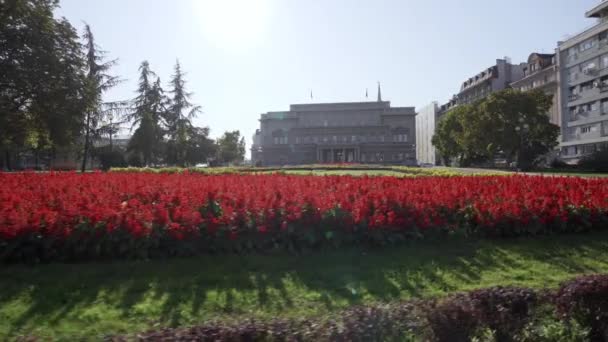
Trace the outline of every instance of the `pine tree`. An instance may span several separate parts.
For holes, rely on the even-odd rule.
[[[107,74],[108,70],[118,62],[115,59],[104,63],[105,52],[100,50],[96,43],[92,32],[90,26],[86,23],[85,28],[84,36],[86,52],[86,59],[87,77],[86,90],[87,106],[84,123],[84,144],[81,171],[85,171],[88,158],[93,140],[99,138],[102,134],[107,133],[111,135],[117,131],[118,122],[114,122],[114,114],[119,113],[125,108],[125,102],[103,102],[103,93],[118,84],[120,81],[118,77]]]
[[[190,145],[197,133],[194,128],[191,121],[201,111],[200,106],[193,105],[189,100],[192,94],[186,90],[185,86],[186,82],[179,61],[177,61],[174,70],[174,74],[170,83],[172,90],[169,92],[172,94],[169,106],[165,116],[165,120],[167,127],[168,138],[167,149],[167,162],[185,167],[187,160],[187,153]]]
[[[132,122],[132,128],[138,126],[133,135],[129,143],[128,150],[137,154],[142,158],[143,165],[148,165],[158,162],[161,153],[164,133],[161,124],[162,118],[166,116],[166,98],[162,89],[160,80],[157,76],[155,83],[151,83],[151,79],[157,75],[151,70],[147,61],[143,61],[139,69],[140,73],[139,87],[137,91],[138,95],[133,101],[133,111],[126,116],[127,120]]]

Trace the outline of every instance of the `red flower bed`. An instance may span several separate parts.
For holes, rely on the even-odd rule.
[[[448,233],[488,236],[515,236],[557,232],[571,232],[606,227],[608,222],[608,179],[552,178],[526,176],[498,177],[404,178],[382,177],[256,175],[226,175],[119,173],[77,174],[73,173],[15,174],[0,173],[0,260],[74,259],[100,257],[128,257],[250,250],[295,249],[365,243],[380,244],[393,243],[411,236],[424,236]]]

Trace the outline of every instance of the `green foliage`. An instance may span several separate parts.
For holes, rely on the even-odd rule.
[[[140,75],[137,97],[133,100],[134,106],[133,111],[126,116],[127,121],[132,122],[133,126],[138,126],[129,142],[128,151],[138,154],[144,166],[155,165],[161,161],[163,153],[163,140],[164,132],[161,126],[161,121],[166,112],[166,99],[159,78],[153,83],[151,79],[157,75],[151,70],[148,62],[144,60],[139,67]]]
[[[582,158],[578,165],[581,168],[587,171],[602,172],[608,172],[608,149],[603,149]]]
[[[217,154],[219,162],[225,164],[237,164],[241,163],[244,159],[245,155],[245,141],[243,136],[241,138],[240,131],[236,130],[231,132],[225,132],[223,136],[217,139]]]
[[[6,166],[10,167],[10,155],[23,148],[39,151],[70,145],[81,133],[83,113],[86,107],[84,90],[86,82],[84,67],[85,61],[76,31],[66,19],[54,19],[53,12],[58,6],[58,0],[5,0],[0,7],[0,80],[2,87],[0,94],[0,149],[6,153]]]
[[[109,170],[112,168],[120,168],[128,166],[126,155],[124,151],[118,148],[112,148],[110,145],[97,148],[95,148],[93,152],[93,156],[99,161],[102,170]]]
[[[494,93],[474,104],[458,106],[449,112],[439,121],[433,142],[446,163],[457,157],[461,165],[466,166],[476,162],[492,161],[497,154],[503,154],[509,163],[515,159],[519,168],[524,169],[530,169],[535,163],[538,157],[552,150],[557,144],[557,138],[559,134],[559,128],[550,123],[547,113],[551,106],[552,98],[541,91],[522,92],[517,90],[509,89]]]
[[[185,166],[189,164],[195,164],[199,162],[206,162],[213,151],[211,147],[210,141],[207,137],[209,132],[209,128],[198,128],[193,126],[191,121],[197,114],[201,112],[200,107],[192,104],[188,101],[192,94],[185,89],[186,82],[184,78],[184,74],[178,61],[176,62],[174,74],[170,82],[172,89],[170,92],[172,96],[169,101],[169,105],[164,117],[167,128],[167,134],[168,138],[166,156],[166,163],[173,165]]]
[[[94,36],[89,25],[87,23],[83,37],[85,41],[86,55],[86,68],[87,72],[85,88],[85,100],[87,105],[85,109],[83,124],[84,128],[84,143],[82,155],[82,161],[81,172],[84,172],[86,167],[92,142],[98,139],[103,135],[107,134],[111,137],[118,132],[117,122],[114,121],[114,117],[118,117],[124,109],[125,104],[121,102],[104,102],[102,98],[104,92],[112,88],[119,83],[118,77],[110,75],[107,73],[110,68],[116,64],[116,60],[104,62],[104,56],[105,52],[100,50],[95,41]]]

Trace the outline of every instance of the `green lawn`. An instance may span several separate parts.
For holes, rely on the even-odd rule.
[[[213,256],[184,259],[81,264],[58,264],[35,266],[13,265],[0,267],[0,341],[31,333],[45,338],[71,340],[84,338],[101,340],[106,333],[138,332],[156,326],[190,325],[209,319],[231,319],[254,316],[260,318],[328,315],[352,304],[430,296],[481,287],[510,284],[535,287],[554,287],[564,280],[583,273],[608,272],[608,232],[584,235],[496,241],[471,241],[413,242],[398,248],[372,251],[350,250],[339,252],[322,252],[301,256],[278,255],[272,256]]]

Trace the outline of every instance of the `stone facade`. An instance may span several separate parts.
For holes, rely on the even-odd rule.
[[[291,105],[288,112],[269,112],[261,115],[260,126],[253,137],[252,154],[252,162],[256,165],[290,165],[320,163],[336,163],[345,162],[395,164],[411,165],[416,163],[415,144],[415,107],[391,107],[390,103],[379,98],[377,102],[363,102]]]
[[[512,64],[509,59],[505,57],[504,59],[497,59],[496,64],[482,71],[476,75],[468,79],[462,83],[459,93],[453,96],[451,100],[439,107],[439,115],[441,116],[451,109],[459,105],[472,103],[482,99],[495,92],[509,88],[511,83],[518,81],[524,77],[524,70],[528,63]]]
[[[561,112],[559,103],[558,84],[558,68],[555,54],[545,54],[533,53],[529,56],[527,65],[524,69],[524,78],[511,84],[511,88],[527,91],[534,89],[541,89],[547,94],[553,96],[553,104],[548,113],[551,123],[561,126]]]
[[[585,14],[590,18],[597,18],[597,24],[567,40],[558,44],[557,52],[559,68],[560,94],[562,138],[561,147],[561,158],[567,161],[575,162],[585,155],[608,146],[608,1],[603,1]]]

